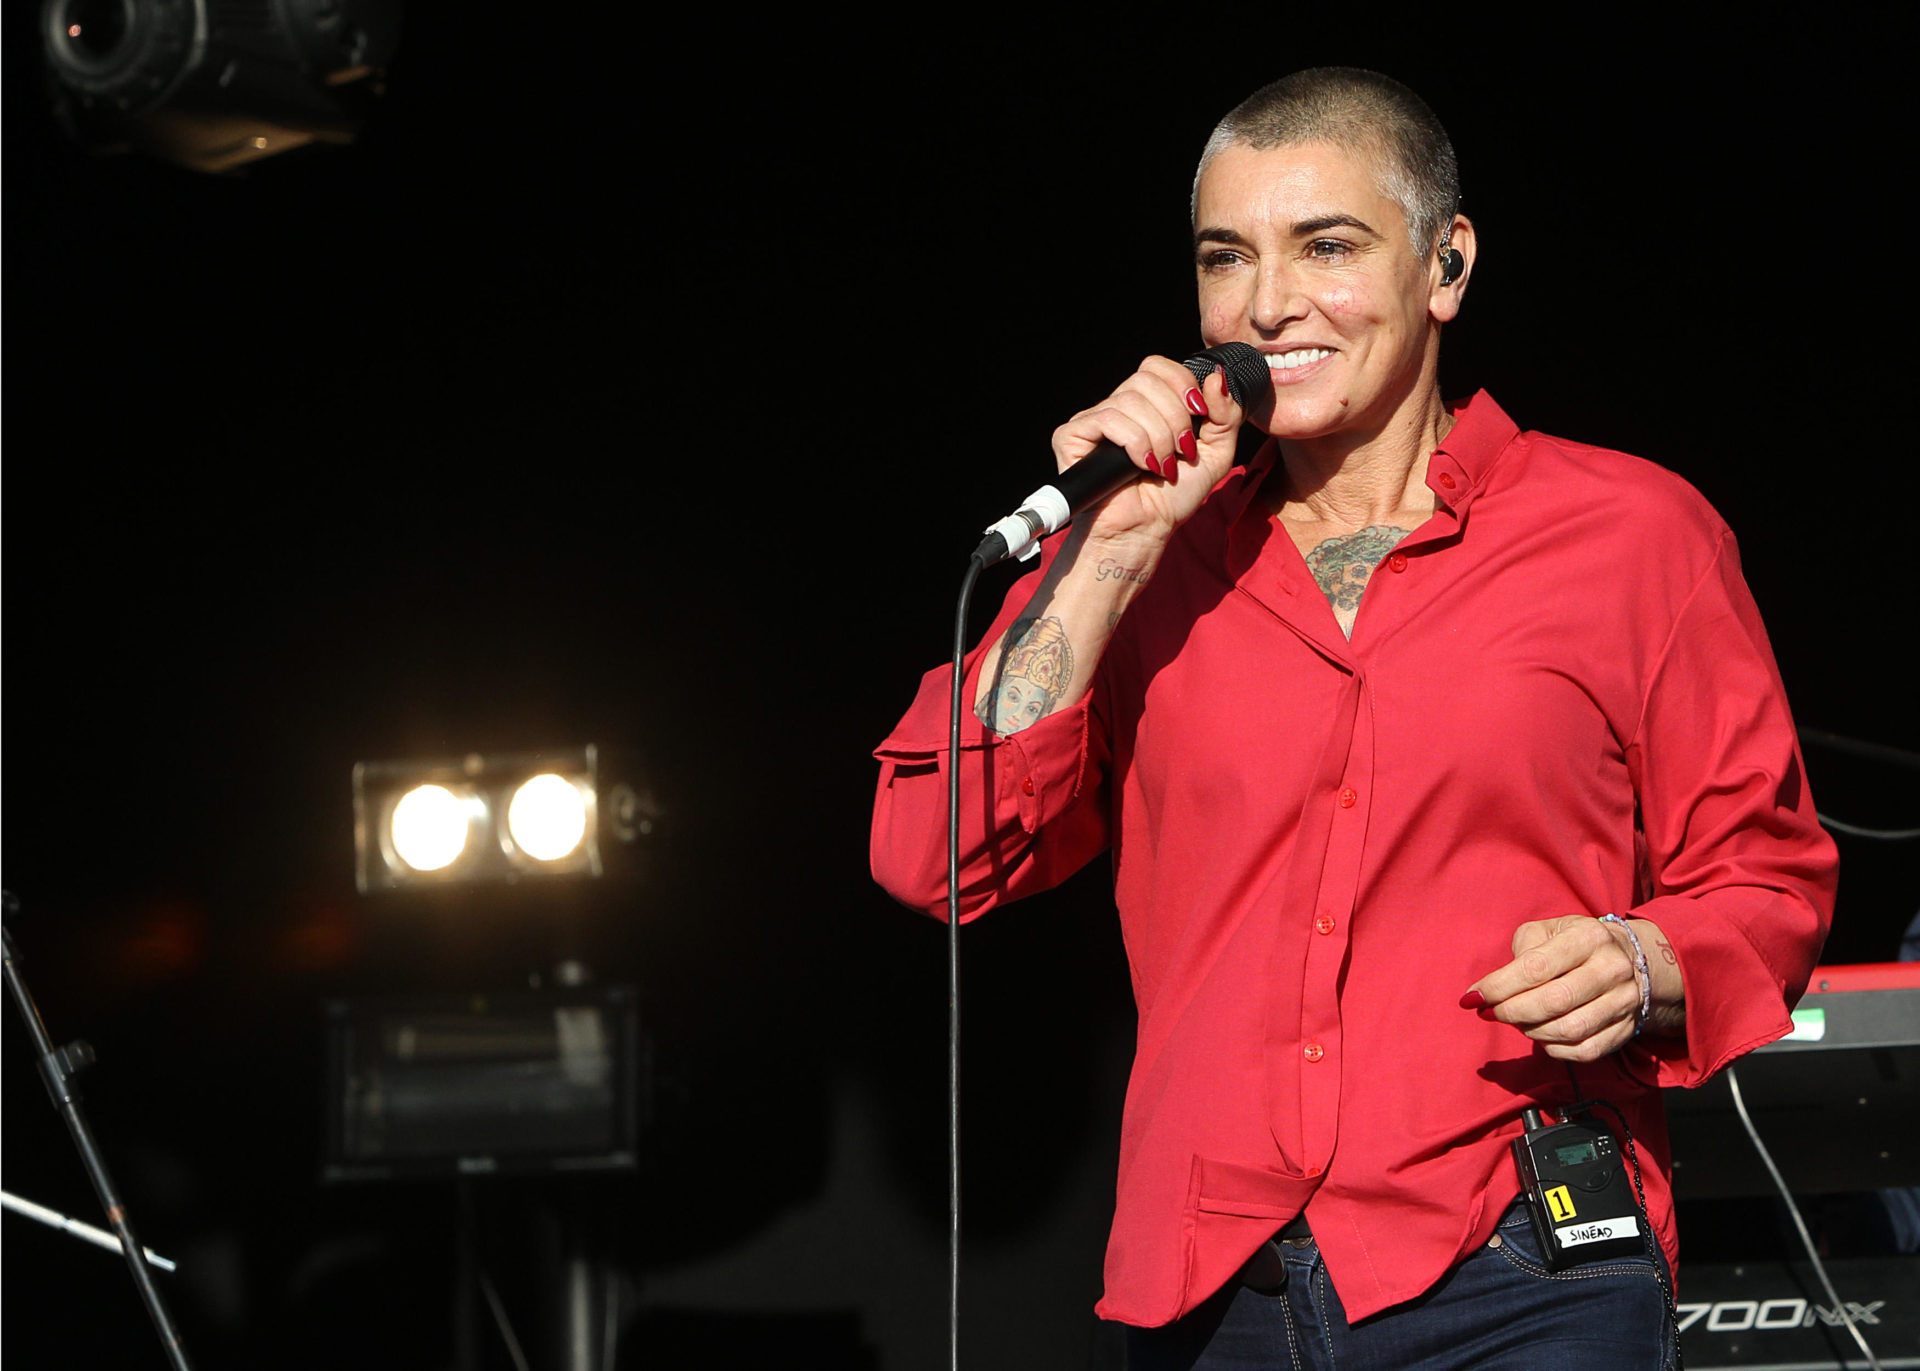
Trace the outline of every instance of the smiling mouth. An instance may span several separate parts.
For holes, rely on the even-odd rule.
[[[1315,363],[1333,355],[1333,350],[1322,348],[1302,348],[1285,352],[1267,354],[1265,358],[1270,370],[1277,372],[1288,371]]]

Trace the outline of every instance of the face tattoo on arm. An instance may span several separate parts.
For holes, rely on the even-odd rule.
[[[1073,678],[1073,654],[1060,618],[1048,617],[1015,624],[1008,636],[1009,643],[993,693],[981,702],[977,715],[984,724],[1003,736],[1021,731],[1047,715]]]

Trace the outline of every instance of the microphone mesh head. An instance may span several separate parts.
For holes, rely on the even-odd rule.
[[[1272,386],[1270,370],[1263,356],[1256,348],[1241,342],[1227,342],[1205,350],[1186,360],[1184,364],[1202,383],[1217,364],[1223,368],[1228,391],[1243,409],[1250,407],[1254,401],[1270,395]]]

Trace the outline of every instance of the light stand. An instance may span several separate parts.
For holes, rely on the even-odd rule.
[[[80,1093],[74,1077],[95,1059],[91,1047],[78,1041],[55,1050],[31,995],[15,964],[10,928],[5,927],[19,911],[19,902],[11,892],[0,892],[0,939],[4,939],[4,971],[6,983],[33,1040],[37,1063],[53,1103],[67,1126],[113,1230],[172,1366],[178,1371],[191,1371],[177,1330],[147,1267],[143,1252],[80,1107]]]

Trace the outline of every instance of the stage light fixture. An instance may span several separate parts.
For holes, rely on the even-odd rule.
[[[399,0],[42,0],[42,45],[58,118],[79,143],[96,152],[139,150],[197,171],[219,172],[317,141],[351,142],[382,89],[385,68],[397,47],[402,13]]]
[[[655,811],[631,777],[609,776],[607,760],[596,745],[558,751],[468,756],[457,760],[359,762],[353,772],[357,885],[362,893],[412,886],[497,882],[557,876],[602,877],[609,855],[631,847],[654,830]]]

